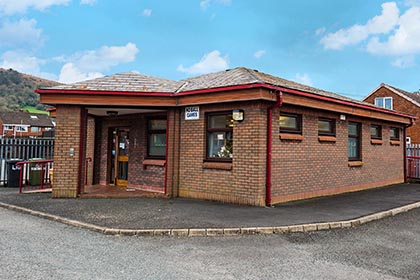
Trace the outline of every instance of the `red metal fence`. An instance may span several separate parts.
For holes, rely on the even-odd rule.
[[[420,180],[420,145],[416,144],[410,144],[412,145],[407,145],[406,153],[407,165],[407,174],[406,174],[408,179],[411,179]]]
[[[23,161],[16,163],[16,168],[20,171],[19,178],[19,193],[25,193],[37,191],[47,191],[51,190],[52,176],[53,164],[53,160],[30,160],[28,161]]]

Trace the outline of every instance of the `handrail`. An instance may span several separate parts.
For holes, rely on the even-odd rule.
[[[41,185],[41,189],[43,189],[44,183],[44,168],[46,163],[51,163],[55,161],[53,160],[27,160],[29,161],[24,161],[18,162],[14,165],[19,166],[20,166],[19,171],[20,171],[19,176],[19,193],[22,193],[22,189],[23,173],[24,168],[22,167],[26,164],[41,164],[41,182],[40,180]]]

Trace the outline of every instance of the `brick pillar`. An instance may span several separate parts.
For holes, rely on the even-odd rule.
[[[171,197],[178,197],[179,169],[179,142],[180,120],[179,122],[180,114],[180,110],[176,108],[177,109],[169,109],[168,114],[168,125],[167,129],[168,145],[168,151],[166,164],[167,172],[166,170],[167,182],[167,195]]]
[[[94,170],[95,152],[95,119],[92,117],[88,117],[87,120],[87,127],[85,135],[86,135],[86,159],[90,158],[91,160],[86,162],[88,162],[87,174],[84,175],[88,178],[84,181],[87,182],[87,185],[92,185],[93,183]]]
[[[58,105],[56,106],[57,112],[55,136],[54,161],[54,171],[52,197],[55,198],[77,198],[79,183],[83,182],[83,159],[82,166],[80,166],[80,152],[83,151],[84,141],[80,142],[81,130],[81,124],[84,120],[83,127],[85,127],[84,109],[76,106]],[[79,146],[82,142],[82,147]],[[82,154],[82,159],[85,157]]]

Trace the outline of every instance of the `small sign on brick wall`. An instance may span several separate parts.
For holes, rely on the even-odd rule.
[[[185,120],[198,120],[199,118],[199,106],[190,106],[185,108]]]

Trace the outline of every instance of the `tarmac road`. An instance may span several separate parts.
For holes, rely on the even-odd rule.
[[[269,235],[222,237],[185,237],[181,238],[171,237],[107,236],[97,233],[71,227],[58,223],[0,208],[0,279],[420,279],[420,209],[368,224],[353,229],[281,235]]]

